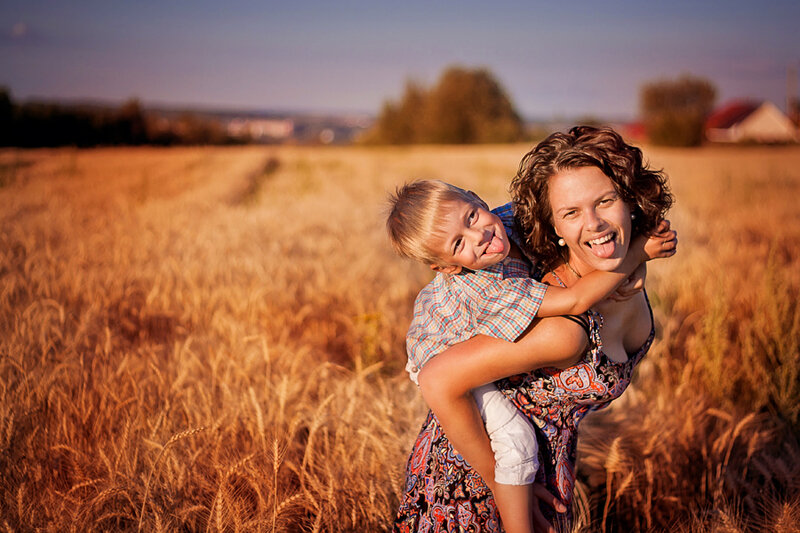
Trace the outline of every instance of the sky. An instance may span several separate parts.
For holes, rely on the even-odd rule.
[[[394,2],[358,0],[261,2],[196,0],[80,1],[3,0],[0,4],[0,83],[9,89],[14,100],[43,99],[93,99],[117,102],[136,96],[145,104],[257,110],[378,113],[385,100],[398,100],[408,79],[431,87],[446,67],[488,68],[504,88],[520,113],[527,118],[595,117],[633,118],[637,115],[639,90],[643,83],[690,74],[708,79],[718,88],[718,103],[740,98],[771,100],[784,110],[787,90],[787,70],[800,67],[800,4],[797,0],[659,1],[459,1],[438,0]]]

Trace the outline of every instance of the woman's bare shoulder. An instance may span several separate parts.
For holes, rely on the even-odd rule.
[[[556,286],[561,286],[561,283],[555,272],[551,270],[546,273],[542,276],[541,281],[546,284]]]

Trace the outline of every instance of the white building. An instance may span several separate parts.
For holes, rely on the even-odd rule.
[[[715,111],[707,120],[705,129],[707,140],[714,142],[725,142],[730,143],[743,142],[776,143],[797,142],[800,138],[797,126],[773,102],[733,102]]]
[[[294,122],[290,119],[235,119],[230,121],[227,127],[228,134],[234,137],[249,137],[255,141],[270,140],[284,140],[290,137],[294,131]]]

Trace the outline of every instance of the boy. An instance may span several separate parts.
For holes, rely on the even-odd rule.
[[[524,260],[520,249],[509,237],[515,239],[513,217],[507,205],[492,212],[475,194],[439,181],[419,181],[403,186],[391,199],[387,227],[392,244],[397,252],[430,265],[439,274],[420,293],[415,303],[414,317],[407,336],[408,363],[406,368],[415,384],[421,368],[426,362],[449,346],[481,334],[514,342],[530,325],[535,316],[580,315],[612,292],[647,257],[630,253],[619,272],[596,272],[588,275],[571,288],[549,287],[530,277],[530,264]],[[478,411],[483,421],[495,459],[494,479],[479,471],[492,490],[507,532],[530,531],[532,486],[538,466],[535,431],[532,425],[491,383],[473,391],[477,406],[473,405],[473,416],[465,415],[466,434],[444,428],[451,442],[473,466],[480,464],[475,448],[483,445],[465,437],[484,431]],[[531,367],[559,365],[558,354],[538,354],[532,359]]]

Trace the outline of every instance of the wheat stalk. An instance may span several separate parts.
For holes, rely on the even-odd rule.
[[[155,472],[156,467],[168,449],[172,444],[206,430],[208,427],[198,427],[174,434],[164,445],[156,459],[152,467],[145,486],[145,491],[136,532],[141,531],[142,523],[153,473]]]

